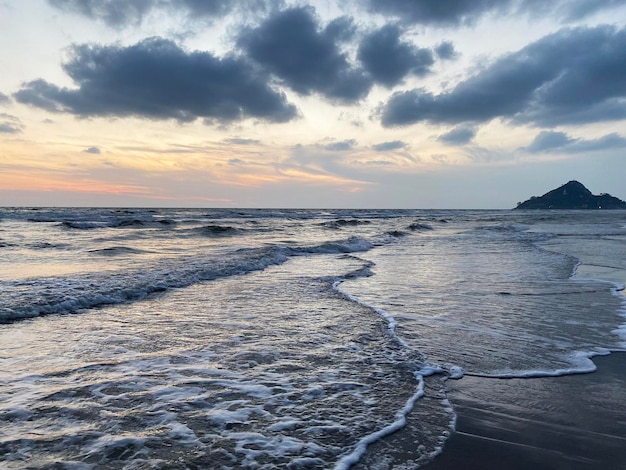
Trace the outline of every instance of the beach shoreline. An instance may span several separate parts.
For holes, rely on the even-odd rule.
[[[626,401],[626,352],[615,352],[609,355],[593,357],[597,370],[591,373],[548,378],[498,379],[466,376],[460,380],[447,381],[448,397],[457,414],[456,430],[445,444],[443,452],[431,462],[421,467],[426,470],[553,469],[596,469],[613,470],[626,469],[626,409],[622,406]]]

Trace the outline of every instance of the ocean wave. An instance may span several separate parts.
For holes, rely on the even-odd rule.
[[[40,243],[35,243],[27,246],[29,247],[29,248],[37,250],[42,249],[66,249],[71,246],[70,245],[65,243],[56,243],[42,242],[38,242]]]
[[[55,218],[45,217],[30,217],[26,219],[28,222],[35,223],[47,223],[58,222],[59,220]]]
[[[270,265],[284,262],[287,256],[279,250],[272,249],[259,251],[254,250],[232,255],[227,259],[185,259],[163,260],[150,270],[134,271],[119,271],[85,274],[78,277],[66,278],[56,277],[1,283],[5,303],[0,309],[0,322],[4,323],[43,315],[71,313],[104,305],[126,303],[141,300],[152,294],[175,288],[182,288],[200,282],[262,269]]]
[[[392,237],[397,238],[403,237],[409,234],[401,230],[392,230],[387,232],[386,233],[386,234]]]
[[[101,228],[105,226],[103,223],[90,222],[68,221],[64,221],[59,224],[59,226],[68,229],[87,230]]]
[[[274,246],[259,248],[243,248],[222,256],[218,255],[192,258],[188,257],[161,259],[158,264],[142,270],[108,271],[97,273],[86,273],[76,277],[52,277],[14,281],[0,281],[3,304],[0,308],[0,324],[51,314],[67,314],[106,305],[132,302],[142,300],[152,294],[166,291],[170,289],[187,287],[194,284],[219,278],[262,270],[271,265],[282,264],[293,256],[324,254],[339,254],[366,251],[373,247],[372,243],[360,237],[351,237],[345,240],[329,241],[317,245],[296,247]],[[142,252],[131,248],[122,246],[93,250],[97,255],[110,256]]]
[[[67,229],[88,230],[106,228],[118,228],[122,229],[127,228],[168,228],[176,226],[176,221],[169,219],[157,219],[159,220],[132,218],[134,219],[93,220],[65,220],[59,223],[59,226]]]
[[[122,246],[116,246],[114,247],[110,247],[99,249],[93,250],[89,250],[89,254],[90,253],[96,254],[104,256],[114,256],[132,254],[140,254],[151,253],[146,250],[142,250],[134,248]]]
[[[224,225],[205,225],[207,226],[200,227],[193,229],[193,232],[198,233],[201,235],[211,237],[226,237],[235,235],[242,232],[242,229],[239,229],[232,226]]]
[[[499,225],[494,225],[478,226],[477,230],[487,231],[500,232],[521,232],[526,230],[530,227],[522,225],[504,224],[497,224]]]
[[[354,236],[344,240],[330,241],[319,244],[318,245],[294,248],[290,250],[295,254],[334,254],[368,251],[375,245],[367,239],[358,236]]]
[[[429,231],[434,229],[431,225],[424,223],[416,222],[411,224],[407,227],[407,228],[413,231]],[[448,222],[444,222],[442,223],[446,223]]]
[[[175,226],[176,222],[172,220],[168,219],[153,220],[135,219],[124,219],[117,221],[115,221],[108,226],[114,228],[165,228]]]
[[[338,220],[333,220],[322,222],[319,225],[326,228],[333,229],[339,229],[347,227],[356,227],[362,225],[366,225],[371,224],[371,220],[353,219],[336,219]]]

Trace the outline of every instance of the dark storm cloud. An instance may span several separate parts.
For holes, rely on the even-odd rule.
[[[552,15],[564,22],[570,22],[583,19],[598,12],[626,5],[626,0],[565,0],[545,2],[545,0],[522,0],[519,6],[519,10],[525,11],[534,16],[540,16]]]
[[[12,134],[21,133],[24,127],[21,122],[19,118],[16,117],[9,114],[0,113],[0,134]]]
[[[368,0],[364,3],[366,9],[371,12],[393,17],[407,23],[416,24],[442,26],[452,26],[475,23],[478,19],[487,14],[526,14],[532,17],[543,17],[550,16],[564,22],[574,21],[582,19],[600,11],[626,5],[626,0],[475,0]]]
[[[551,131],[543,131],[538,134],[530,145],[524,149],[530,152],[538,152],[549,151],[564,147],[576,141],[563,132]]]
[[[400,40],[401,32],[396,25],[387,25],[366,36],[359,46],[357,57],[372,76],[376,82],[388,87],[392,87],[402,82],[405,76],[410,75],[423,76],[430,72],[431,67],[434,63],[433,53],[430,49],[417,47],[414,45]]]
[[[437,45],[434,50],[438,58],[442,60],[452,60],[458,57],[458,53],[455,49],[454,44],[450,41],[444,41]]]
[[[439,136],[438,140],[443,143],[453,145],[463,145],[469,143],[476,135],[476,131],[474,128],[466,126],[459,126],[440,136]]]
[[[578,141],[570,147],[570,150],[576,152],[582,152],[601,151],[615,149],[626,148],[626,138],[616,133],[611,133],[600,138],[591,140],[582,140]]]
[[[626,148],[626,138],[614,133],[606,135],[597,139],[586,140],[573,138],[562,132],[552,131],[543,131],[538,134],[530,145],[521,149],[531,153],[553,152],[576,153],[599,151],[622,148]]]
[[[461,82],[451,91],[437,95],[422,89],[417,89],[395,93],[381,109],[383,125],[388,127],[427,121],[438,123],[485,122],[498,117],[521,123],[550,127],[566,123],[577,124],[626,118],[626,29],[618,30],[608,25],[594,28],[564,29],[532,43],[519,51],[502,57],[475,75]]]
[[[348,33],[352,23],[345,21],[341,23],[333,22],[325,29],[320,28],[318,20],[312,7],[302,7],[285,10],[269,18],[257,28],[246,30],[240,34],[239,44],[249,57],[268,70],[299,94],[306,95],[317,93],[327,98],[347,103],[354,102],[364,97],[369,91],[372,85],[371,80],[364,71],[354,68],[339,47],[338,38]]]
[[[221,18],[236,10],[245,13],[263,13],[282,5],[282,1],[260,0],[130,0],[47,0],[52,6],[67,12],[76,13],[95,20],[99,20],[113,27],[119,27],[139,24],[151,11],[159,9],[186,13],[190,18],[199,19],[210,19]]]
[[[96,154],[101,154],[101,150],[97,147],[90,147],[83,150],[83,153]]]
[[[349,140],[345,140],[324,145],[323,149],[328,151],[339,152],[352,150],[357,144],[356,140],[352,139],[347,139]]]
[[[345,16],[341,16],[332,21],[324,28],[324,32],[327,38],[336,42],[346,42],[353,38],[357,30],[357,28],[352,18]]]
[[[532,16],[544,17],[550,15],[562,21],[576,21],[603,10],[626,5],[626,0],[440,0],[356,0],[355,4],[371,12],[393,17],[411,24],[450,26],[473,23],[485,14],[527,13]],[[117,27],[140,24],[149,13],[155,10],[163,10],[173,12],[182,12],[192,19],[217,19],[236,12],[242,15],[257,15],[279,10],[284,7],[285,2],[281,0],[92,0],[48,0],[49,4],[61,10],[105,22],[108,26]]]
[[[570,20],[572,21],[581,19],[603,10],[618,7],[626,6],[626,0],[573,0],[575,1],[562,2],[562,7],[567,15],[565,20]]]
[[[404,149],[408,146],[405,142],[396,140],[397,141],[391,141],[373,145],[372,149],[377,152],[383,152]]]
[[[278,7],[282,6],[283,2],[278,0],[187,0],[161,0],[161,4],[167,5],[171,8],[178,9],[182,8],[187,9],[192,16],[222,17],[235,10],[243,9],[247,12],[261,13],[265,12],[274,7]]]
[[[175,119],[182,122],[200,118],[233,121],[250,117],[276,122],[284,122],[295,118],[297,114],[295,107],[288,103],[284,95],[269,86],[267,76],[242,59],[231,57],[217,58],[206,52],[185,52],[171,41],[159,38],[150,38],[130,47],[88,45],[74,46],[71,60],[63,68],[78,87],[73,89],[59,87],[42,80],[31,81],[14,95],[17,101],[55,112],[68,112],[82,117],[95,116],[136,116],[154,119]]]
[[[368,9],[373,12],[392,16],[411,23],[449,26],[472,22],[486,12],[505,7],[509,5],[511,0],[394,0],[367,0],[366,4]]]

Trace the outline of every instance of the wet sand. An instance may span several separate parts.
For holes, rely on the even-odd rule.
[[[422,468],[426,470],[519,470],[523,469],[612,470],[626,469],[626,353],[615,353],[593,359],[599,369],[594,373],[551,378],[517,379],[490,379],[465,376],[461,381],[447,381],[448,396],[457,413],[456,431],[446,443],[443,453]]]

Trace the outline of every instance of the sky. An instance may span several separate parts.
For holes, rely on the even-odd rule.
[[[626,197],[626,0],[300,0],[0,0],[0,206],[209,207],[507,209],[534,195],[539,196],[571,180],[579,180],[593,192]]]

